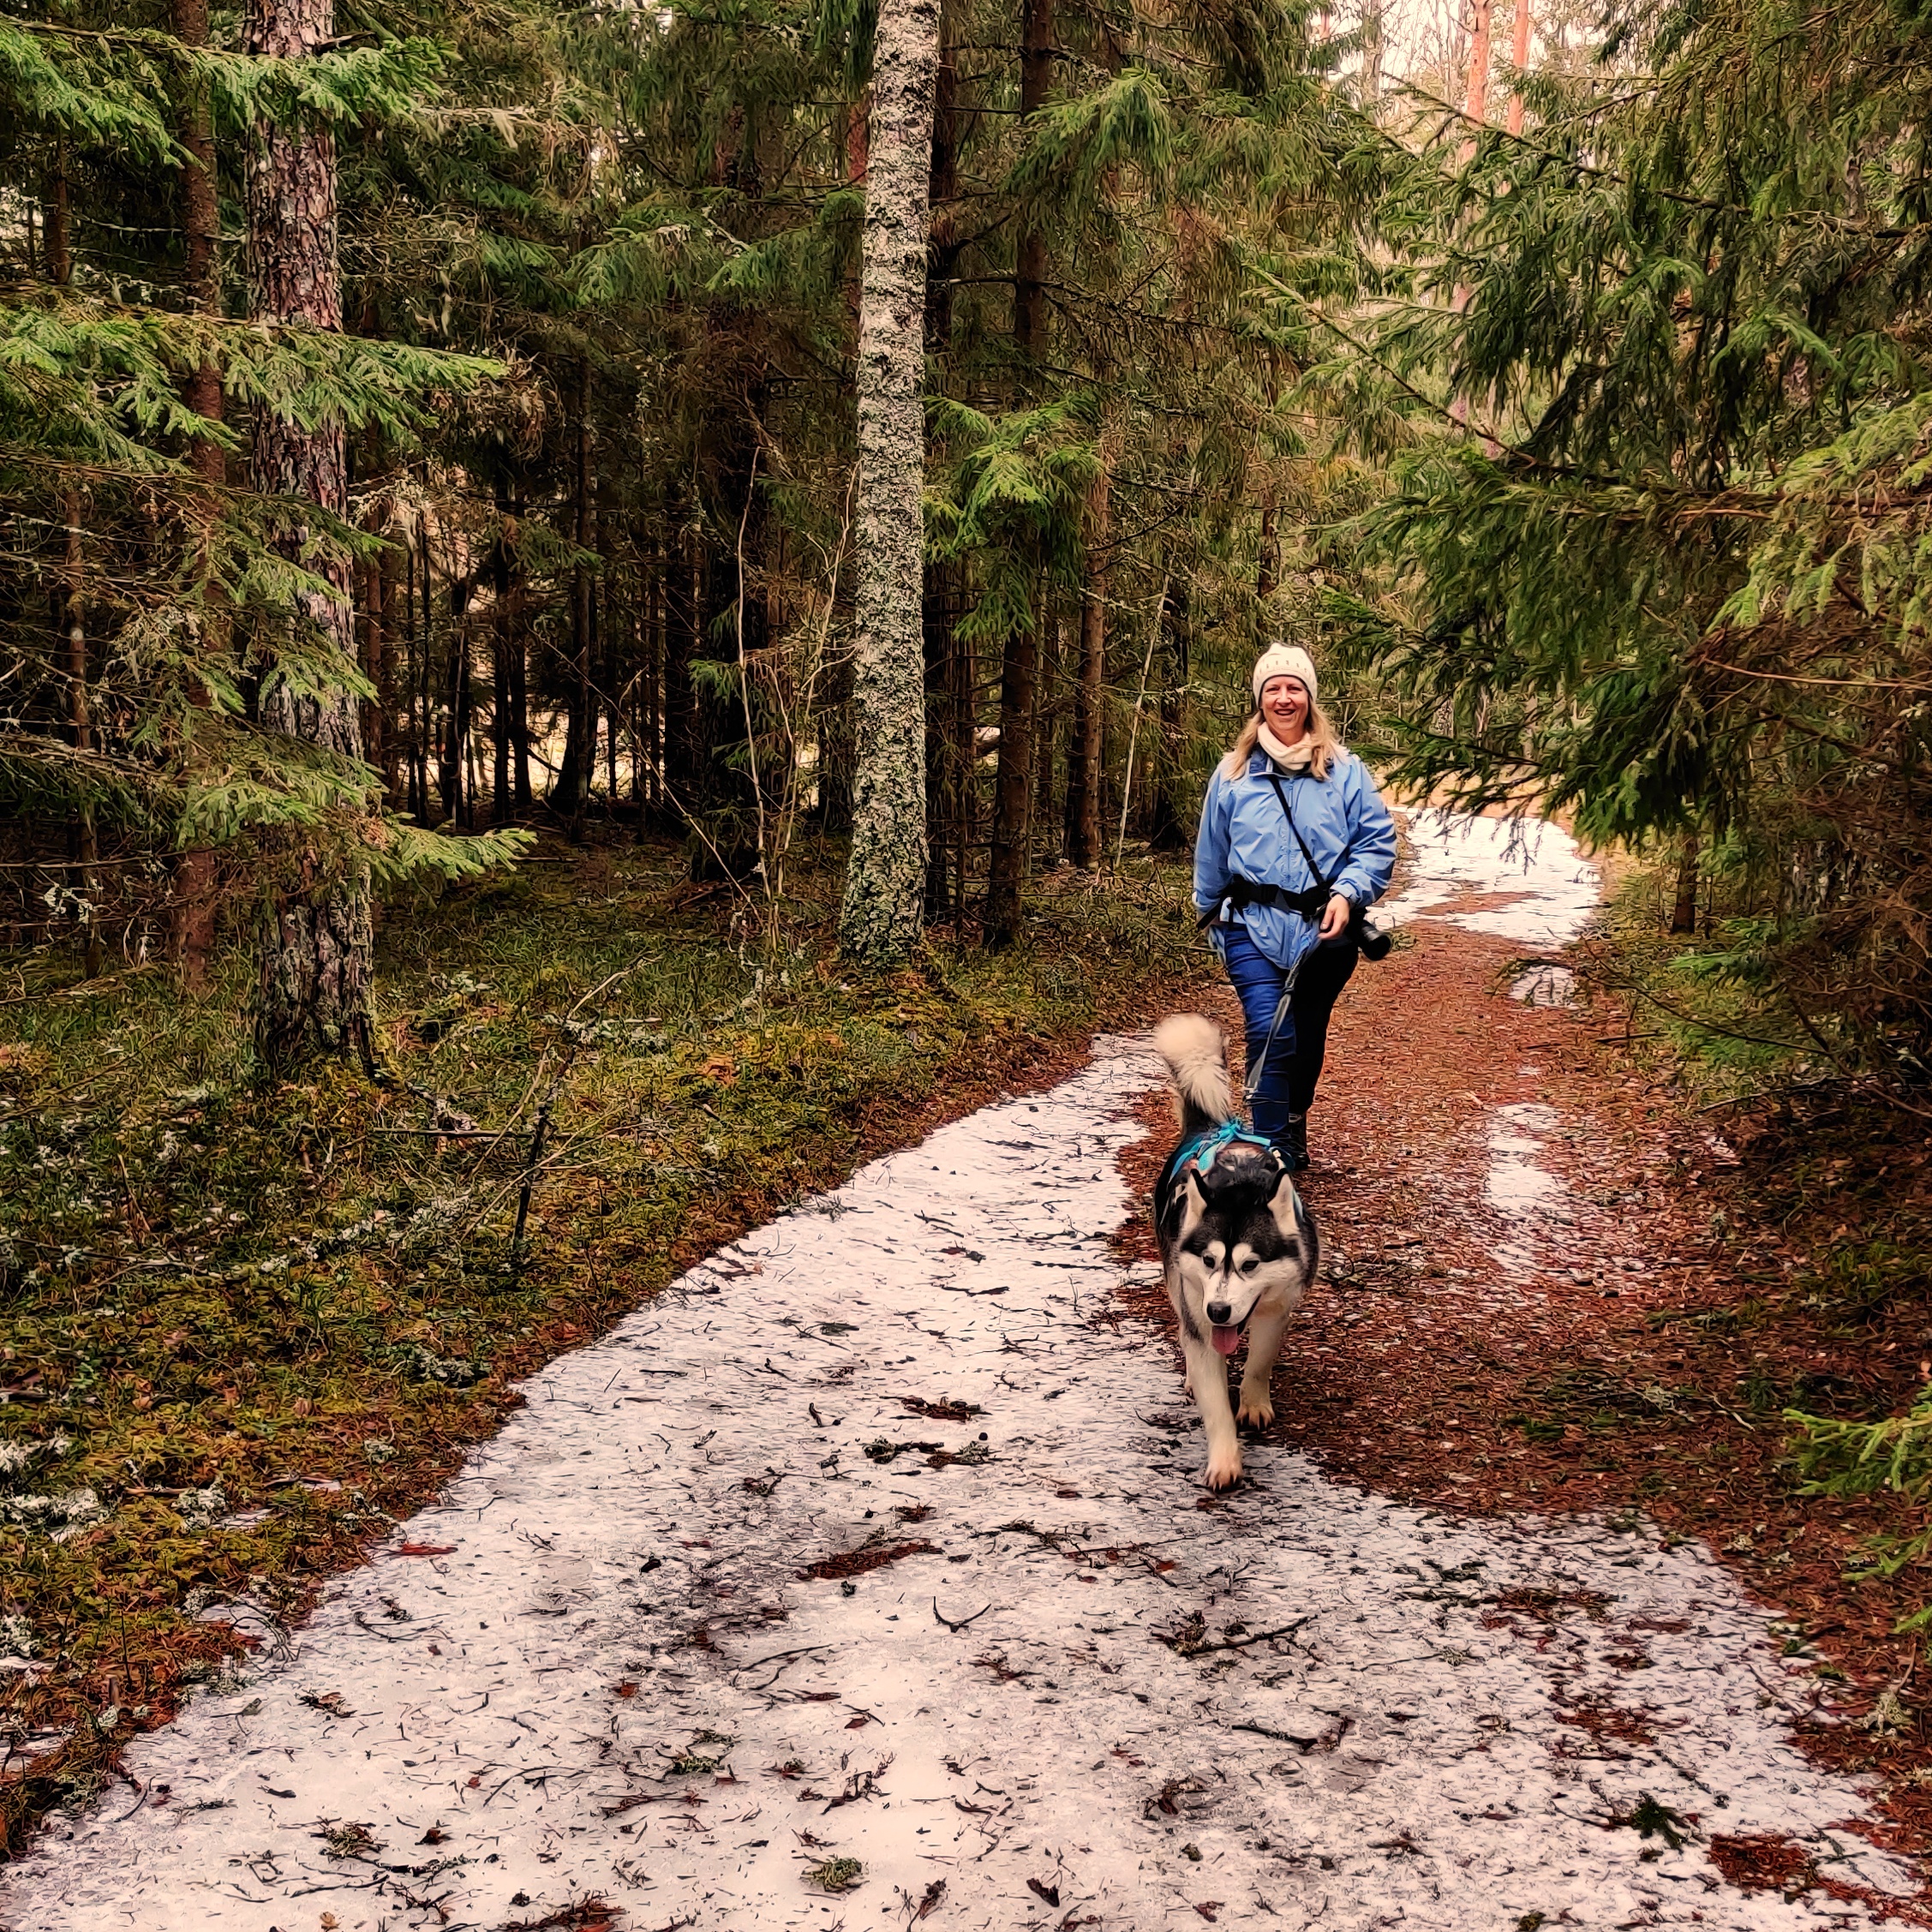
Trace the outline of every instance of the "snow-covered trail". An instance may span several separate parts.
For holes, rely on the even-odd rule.
[[[1815,1927],[1871,1923],[1863,1906],[1740,1893],[1719,1877],[1709,1839],[1765,1833],[1803,1840],[1847,1884],[1896,1893],[1910,1876],[1855,1833],[1865,1802],[1784,1741],[1811,1684],[1709,1558],[1630,1522],[1456,1522],[1329,1482],[1306,1457],[1260,1445],[1231,1499],[1203,1498],[1200,1437],[1168,1342],[1118,1314],[1110,1233],[1132,1208],[1116,1163],[1156,1068],[1138,1041],[1102,1040],[1090,1067],[1048,1094],[983,1110],[722,1253],[599,1343],[559,1360],[527,1385],[528,1406],[370,1565],[342,1579],[308,1624],[128,1754],[139,1786],[51,1829],[0,1884],[7,1932],[248,1932],[597,1925],[599,1897],[641,1932],[903,1925],[1130,1929],[1200,1921],[1283,1928]],[[1276,1396],[1295,1400],[1292,1336]]]

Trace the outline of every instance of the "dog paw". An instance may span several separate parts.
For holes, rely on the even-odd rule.
[[[1273,1421],[1274,1413],[1270,1395],[1265,1391],[1253,1393],[1244,1389],[1241,1392],[1236,1419],[1238,1424],[1263,1428]]]
[[[1205,1474],[1205,1484],[1211,1490],[1219,1490],[1229,1487],[1239,1480],[1242,1473],[1242,1461],[1237,1450],[1224,1455],[1211,1456]]]

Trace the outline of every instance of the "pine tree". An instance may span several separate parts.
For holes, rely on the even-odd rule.
[[[260,941],[260,986],[255,1019],[257,1045],[268,1066],[280,1070],[316,1050],[355,1059],[373,1074],[380,1062],[373,1000],[373,930],[367,872],[353,865],[332,876],[312,849],[294,857],[293,878],[265,918]],[[338,333],[342,321],[337,243],[336,160],[332,137],[325,127],[285,127],[259,123],[246,173],[250,314],[255,321]],[[260,411],[255,421],[250,474],[261,493],[305,502],[339,519],[348,515],[347,434],[338,416],[308,424],[275,411]],[[269,676],[261,701],[265,724],[350,766],[360,762],[362,749],[353,691],[337,683],[304,690],[284,667]],[[291,518],[276,534],[290,562],[307,565],[321,583],[301,595],[296,613],[340,661],[355,661],[348,559],[337,547],[315,557],[316,525]],[[250,52],[293,63],[329,45],[333,39],[333,0],[250,0],[246,35]]]
[[[1355,583],[1330,614],[1402,702],[1402,779],[1480,805],[1538,798],[1594,838],[1702,848],[1699,864],[1725,878],[1739,920],[1714,966],[1762,1009],[1751,1030],[1807,1055],[1916,1084],[1932,1046],[1932,737],[1910,701],[1928,678],[1920,484],[1932,402],[1917,251],[1932,164],[1923,108],[1927,45],[1879,0],[1809,15],[1779,0],[1730,0],[1633,17],[1591,65],[1563,64],[1527,86],[1521,135],[1453,121],[1392,173],[1385,232],[1402,245],[1379,312],[1363,315],[1325,373],[1353,388],[1356,418],[1396,452],[1381,501],[1355,526]],[[1447,404],[1470,398],[1467,434]]]

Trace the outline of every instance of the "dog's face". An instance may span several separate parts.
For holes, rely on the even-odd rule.
[[[1298,1305],[1310,1265],[1311,1245],[1302,1211],[1289,1178],[1264,1150],[1239,1145],[1222,1151],[1205,1173],[1190,1169],[1176,1191],[1169,1257],[1181,1290],[1183,1318],[1210,1335],[1217,1352],[1231,1355],[1255,1309],[1265,1299],[1289,1312]]]

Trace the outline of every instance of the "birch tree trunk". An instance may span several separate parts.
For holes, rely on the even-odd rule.
[[[257,1048],[269,1069],[281,1072],[314,1053],[357,1058],[368,1072],[377,1068],[373,1002],[373,926],[367,873],[330,876],[313,846],[294,854],[293,876],[278,893],[261,926],[254,1032]],[[337,182],[333,136],[318,126],[278,127],[259,123],[248,163],[246,188],[250,314],[255,321],[340,330],[342,319],[337,248]],[[339,420],[309,428],[262,409],[255,413],[250,476],[256,491],[292,499],[277,544],[290,559],[302,557],[312,534],[299,508],[305,502],[343,517],[348,511],[346,438]],[[344,759],[360,759],[362,746],[356,703],[345,688],[300,696],[276,680],[263,695],[262,723]],[[333,39],[333,0],[248,0],[244,43],[251,54],[296,60],[310,57]],[[307,557],[307,568],[327,580],[328,591],[306,595],[297,617],[323,634],[345,662],[356,661],[350,559],[337,552]]]
[[[885,964],[905,959],[921,938],[926,857],[924,667],[922,630],[924,321],[930,152],[940,21],[939,0],[886,0],[876,28],[858,359],[857,623],[853,713],[856,739],[852,842],[840,923],[840,948],[865,963]]]

